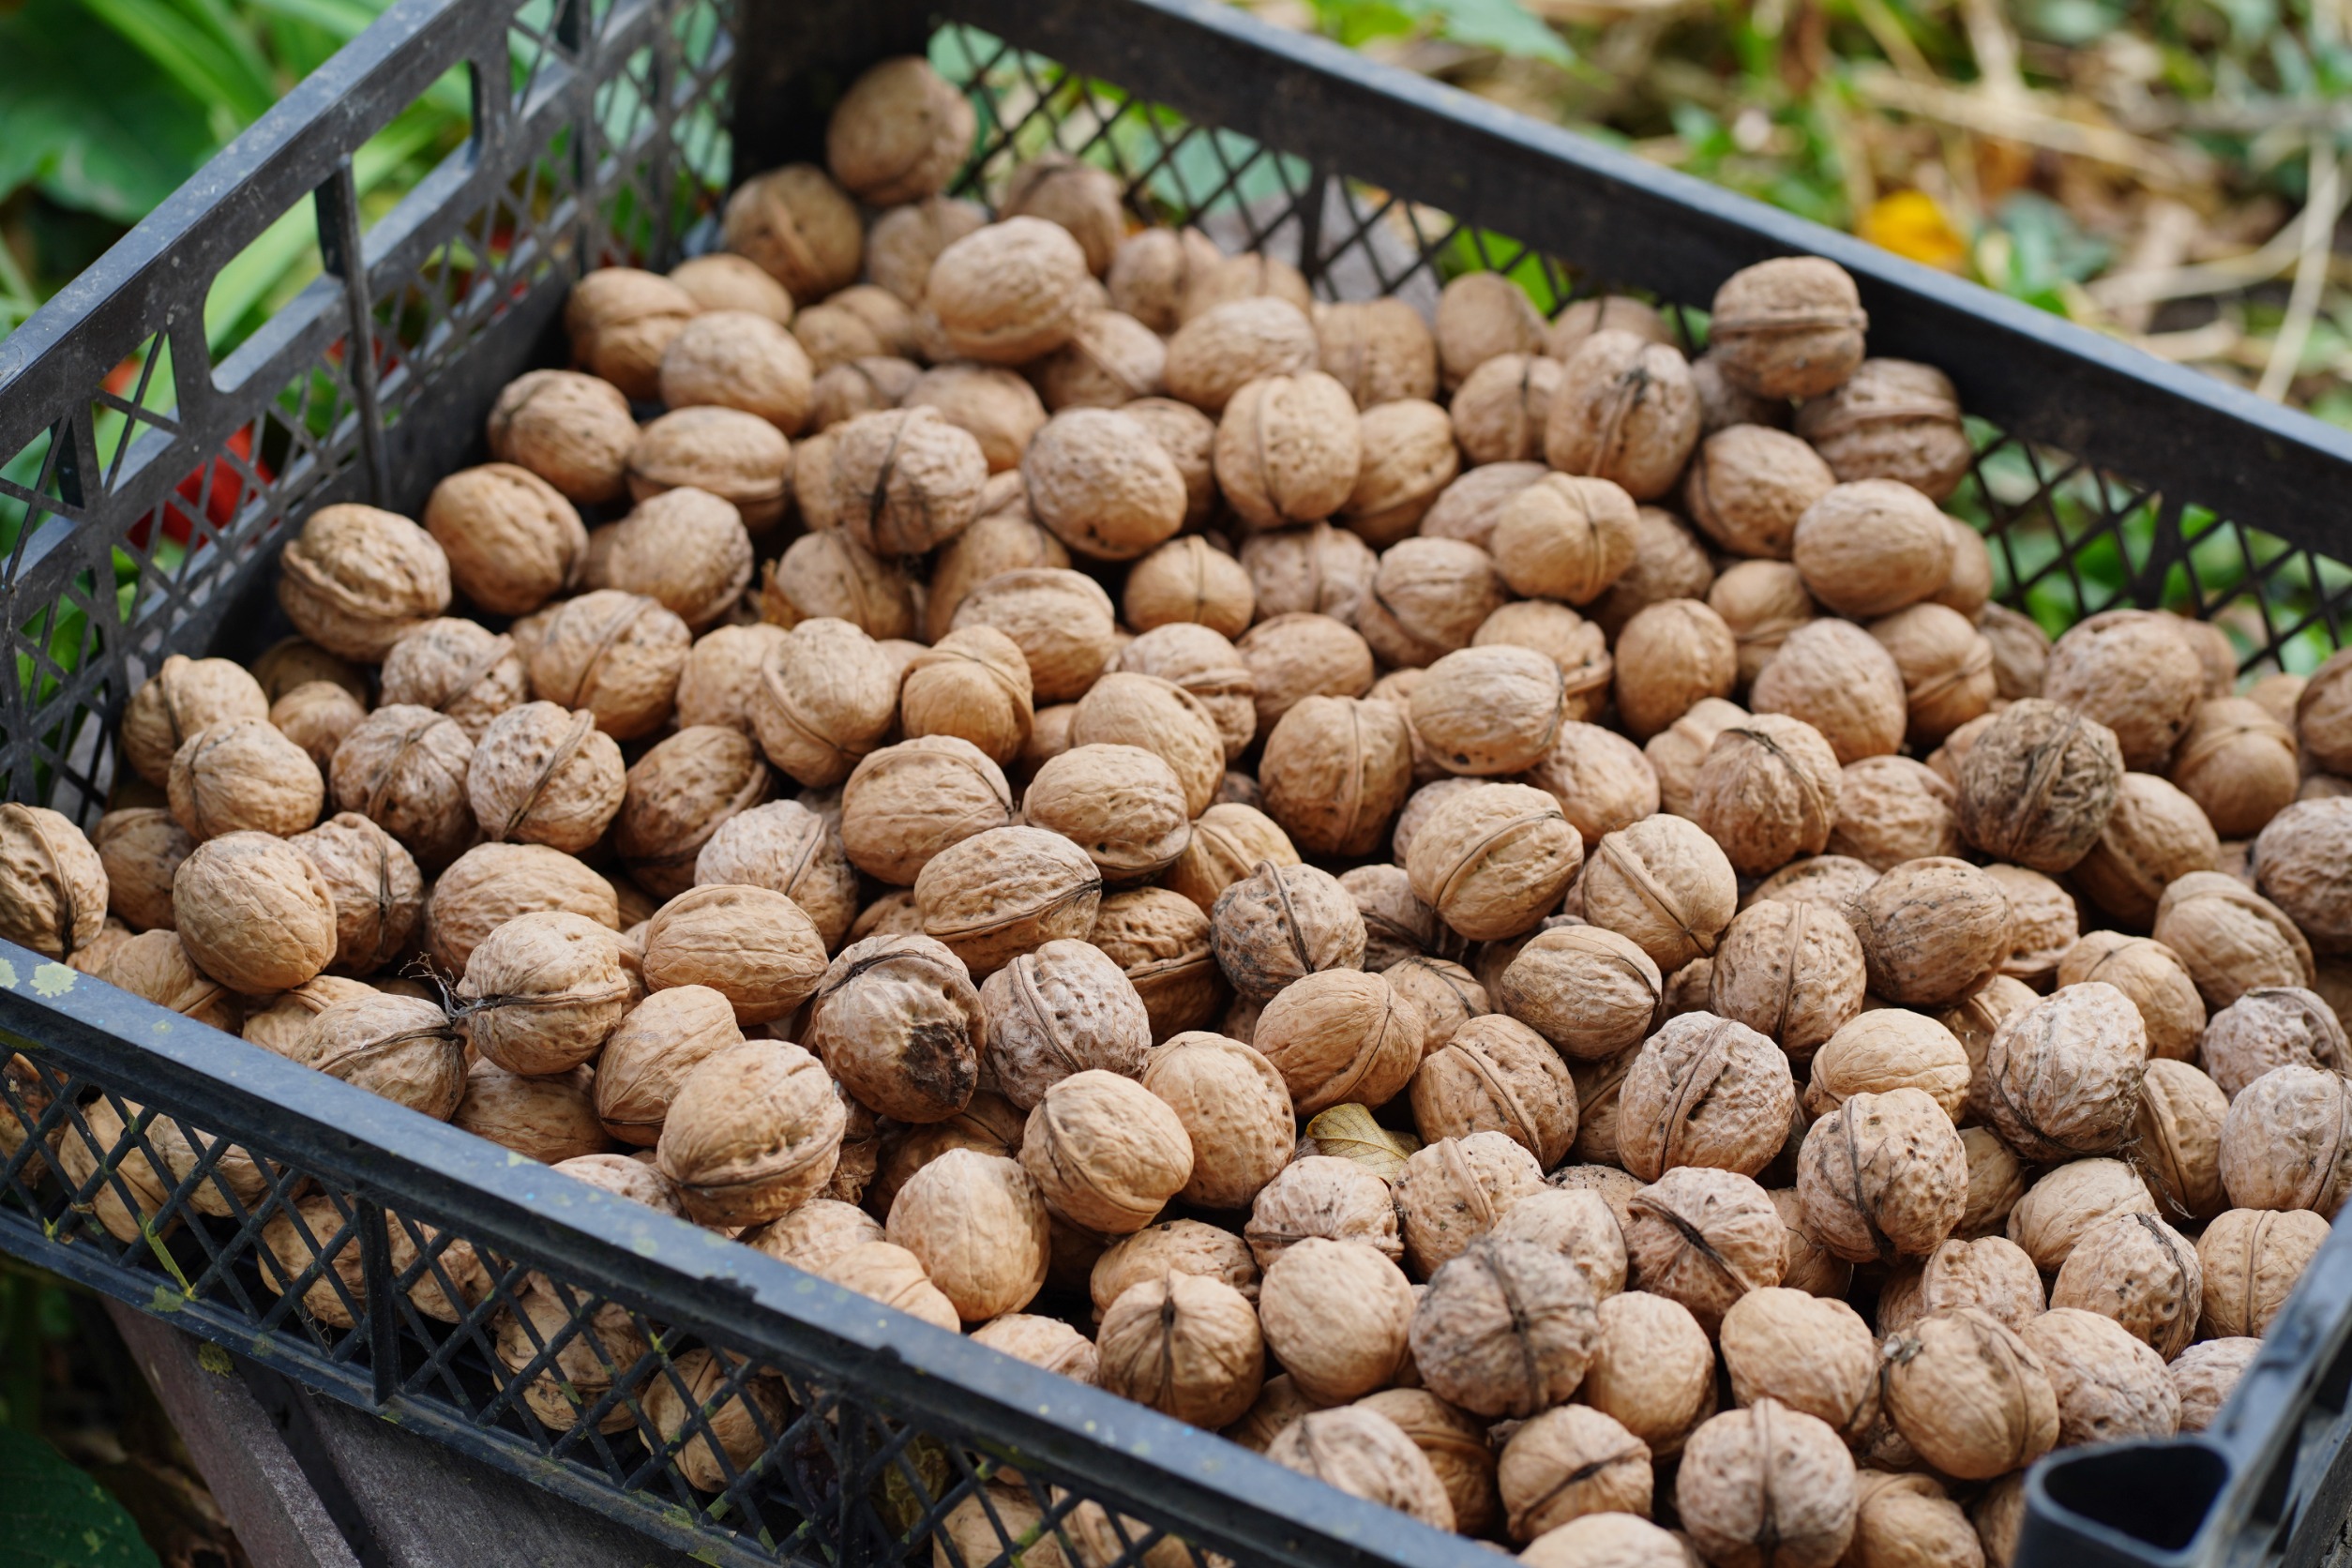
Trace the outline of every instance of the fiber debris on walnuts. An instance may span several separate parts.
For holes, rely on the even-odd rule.
[[[0,936],[629,1200],[746,1242],[836,1288],[1229,1436],[1346,1489],[1554,1567],[1999,1561],[2027,1464],[2053,1444],[2203,1425],[2288,1296],[2352,1187],[2344,955],[2352,951],[2352,666],[2235,686],[2222,634],[2158,612],[2107,611],[2058,637],[2001,605],[1985,543],[1942,507],[1973,460],[1959,399],[1934,367],[1871,357],[1854,281],[1820,259],[1772,261],[1726,281],[1695,363],[1655,308],[1614,296],[1544,316],[1508,277],[1467,274],[1434,297],[1332,300],[1278,250],[1226,255],[1203,231],[1141,228],[1107,156],[1005,157],[958,197],[979,120],[960,88],[912,55],[843,83],[818,164],[757,174],[728,204],[720,255],[584,278],[568,309],[575,369],[531,371],[498,395],[484,465],[445,475],[416,520],[348,505],[300,516],[275,588],[298,633],[254,665],[173,656],[137,671],[120,723],[121,790],[88,838],[55,811],[0,806]],[[660,1329],[668,1370],[625,1389],[645,1326],[620,1315],[519,1391],[549,1424],[625,1425],[629,1395],[699,1492],[757,1466],[803,1392]],[[1086,1502],[1060,1517],[1005,1471],[942,1522],[942,1549],[1111,1561],[1134,1524]],[[126,1240],[157,1219],[205,1139],[160,1115],[87,1208]],[[535,1277],[490,1331],[512,1377],[564,1326],[555,1273]],[[489,1301],[492,1260],[453,1243],[412,1303],[445,1321]],[[224,1151],[179,1225],[265,1197],[265,1168]],[[355,1256],[316,1274],[289,1309],[346,1325],[368,1308]],[[309,1264],[294,1222],[339,1227],[341,1194],[311,1193],[268,1229],[271,1259]],[[69,1136],[27,1168],[89,1183],[100,1162]],[[0,1062],[11,1098],[47,1104],[29,1053]],[[81,1108],[101,1139],[127,1132],[131,1102]],[[433,1237],[396,1227],[396,1271]]]

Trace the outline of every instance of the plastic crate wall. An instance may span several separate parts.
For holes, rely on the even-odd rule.
[[[707,238],[733,134],[746,171],[817,148],[826,94],[886,49],[923,45],[976,96],[985,133],[963,188],[985,198],[1011,164],[1053,144],[1118,172],[1139,219],[1195,219],[1226,239],[1298,258],[1326,298],[1395,291],[1425,303],[1455,270],[1501,267],[1553,310],[1581,291],[1648,285],[1695,343],[1726,249],[1693,193],[1627,178],[1622,199],[1687,204],[1647,265],[1621,234],[1534,251],[1506,235],[1577,224],[1506,177],[1456,192],[1439,175],[1377,187],[1329,146],[1308,157],[1138,98],[1051,63],[1061,37],[1244,118],[1314,113],[1240,71],[1217,81],[1137,33],[1121,53],[1105,30],[1215,8],[972,1],[946,27],[897,0],[753,7],[746,50],[725,8],[703,1],[543,13],[493,0],[417,0],[386,17],[397,47],[317,87],[377,128],[456,60],[475,81],[475,142],[362,237],[348,157],[332,144],[253,149],[252,178],[308,159],[330,273],[214,370],[194,315],[164,280],[102,279],[62,302],[70,354],[0,343],[0,437],[38,456],[2,493],[23,511],[0,583],[13,651],[5,706],[7,789],[93,818],[111,780],[113,714],[155,661],[247,629],[271,550],[318,504],[372,497],[413,513],[435,478],[478,451],[481,416],[505,379],[553,354],[563,291],[581,267],[622,259],[661,265]],[[696,1231],[522,1168],[500,1152],[15,953],[0,974],[0,1020],[21,1055],[0,1085],[0,1242],[32,1258],[692,1549],[730,1560],[912,1559],[960,1506],[974,1533],[942,1560],[967,1568],[1050,1538],[1083,1568],[1118,1568],[1171,1528],[1240,1560],[1343,1561],[1365,1539],[1385,1561],[1470,1561],[1474,1550],[1277,1474],[1146,1412],[1017,1369]],[[2162,603],[2230,620],[2246,663],[2307,667],[2340,640],[2352,583],[2318,498],[2244,514],[2279,519],[2275,535],[2216,520],[2177,495],[2263,496],[2264,474],[2304,460],[2257,448],[2254,475],[2171,468],[2171,492],[2120,481],[2007,431],[2074,430],[1991,361],[2003,334],[1952,335],[1943,354],[1899,317],[1876,345],[1947,363],[1976,407],[2000,409],[1959,506],[1989,528],[2004,588],[2053,625],[2112,603]],[[753,1377],[784,1400],[745,1418],[758,1457],[698,1489],[675,1463],[707,1417],[664,1431],[661,1406],[722,1408]],[[160,218],[183,225],[179,266],[230,257],[275,215],[196,192]],[[2082,449],[2140,457],[2086,359]],[[2174,403],[2158,445],[2253,417],[2218,399]],[[1011,1462],[1039,1523],[980,1505],[976,1486]],[[1088,1545],[1070,1512],[1087,1498],[1150,1525]],[[704,1344],[733,1356],[716,1388],[686,1389],[679,1359]],[[1033,1431],[1017,1418],[1039,1387],[1056,1418]],[[1361,141],[1365,161],[1410,161],[1399,147]],[[479,1260],[472,1300],[452,1258]],[[516,1311],[535,1273],[541,1315]],[[367,259],[355,290],[340,257]]]

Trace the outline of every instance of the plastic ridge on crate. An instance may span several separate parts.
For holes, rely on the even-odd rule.
[[[2230,626],[2247,670],[2310,667],[2352,621],[2351,435],[1827,230],[1209,0],[400,0],[0,347],[0,791],[94,820],[112,787],[120,708],[167,653],[257,653],[278,630],[265,588],[277,547],[320,505],[367,499],[414,515],[439,476],[481,456],[483,416],[506,380],[564,354],[558,317],[570,279],[599,264],[663,265],[715,242],[716,210],[735,177],[821,153],[826,112],[855,74],[888,53],[924,50],[975,99],[982,135],[958,189],[984,199],[1013,163],[1052,145],[1113,170],[1139,219],[1188,221],[1295,261],[1325,298],[1390,290],[1425,301],[1456,270],[1507,270],[1548,310],[1612,286],[1645,291],[1694,343],[1714,286],[1741,264],[1790,251],[1830,255],[1858,279],[1875,353],[1933,362],[1955,381],[1980,451],[1952,507],[1988,534],[1999,596],[2055,626],[2114,604],[2172,607]],[[0,950],[1,1102],[0,1244],[716,1561],[970,1560],[935,1530],[1007,1460],[1058,1537],[1085,1499],[1137,1525],[1073,1568],[1124,1568],[1168,1530],[1243,1562],[1473,1564],[1484,1551],[1289,1473],[1221,1440],[1015,1363],[156,1008],[15,948]],[[2331,1237],[2214,1429],[2195,1440],[2059,1454],[2035,1470],[2020,1564],[2315,1561],[2347,1500],[2343,1412],[2352,1368],[2352,1242]],[[717,1489],[688,1486],[676,1463],[709,1417],[663,1439],[644,1403],[695,1344],[730,1353],[710,1410],[773,1374],[781,1426],[756,1415],[761,1458]],[[284,212],[315,210],[325,273],[217,363],[204,318],[209,279]],[[363,229],[352,158],[363,143],[452,68],[471,78],[472,139],[389,212]],[[221,1132],[132,1242],[114,1239],[165,1122]],[[462,1280],[460,1240],[489,1259],[490,1294],[458,1315],[427,1312]],[[93,1118],[113,1131],[68,1194],[42,1139],[93,1142]],[[499,1360],[501,1313],[537,1280],[555,1306],[548,1327],[519,1318]],[[1035,1540],[990,1512],[977,1533],[1012,1560]],[[250,1203],[213,1177],[234,1145],[274,1163],[236,1168]],[[259,1244],[270,1219],[304,1261],[289,1279]],[[559,1430],[533,1410],[596,1416]]]

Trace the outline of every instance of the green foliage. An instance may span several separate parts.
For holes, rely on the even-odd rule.
[[[159,1568],[158,1557],[143,1539],[130,1515],[104,1487],[38,1436],[9,1427],[0,1427],[0,1568]]]
[[[1385,38],[1425,37],[1491,50],[1508,55],[1541,60],[1565,68],[1576,58],[1561,36],[1527,10],[1517,0],[1310,0],[1319,26],[1329,36],[1354,48]]]

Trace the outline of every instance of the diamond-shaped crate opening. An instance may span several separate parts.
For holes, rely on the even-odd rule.
[[[508,22],[509,102],[518,116],[525,115],[549,96],[563,88],[579,61],[582,0],[525,0]]]
[[[494,199],[475,208],[412,270],[373,303],[380,403],[386,424],[391,426],[461,364],[473,342],[547,283],[571,252],[572,188],[563,154],[570,131],[565,128],[506,181]]]

